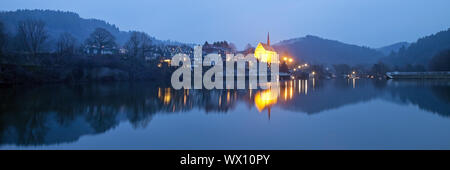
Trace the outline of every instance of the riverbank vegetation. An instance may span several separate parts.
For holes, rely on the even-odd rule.
[[[3,24],[0,22],[0,84],[38,83],[59,82],[114,81],[143,80],[159,80],[163,81],[165,77],[170,77],[170,69],[167,64],[159,63],[159,60],[147,60],[143,54],[152,46],[151,40],[147,34],[139,32],[133,32],[123,48],[115,42],[115,37],[105,29],[101,28],[97,28],[87,39],[81,42],[68,32],[61,33],[58,37],[50,37],[46,29],[44,22],[40,20],[28,19],[18,23],[15,34],[6,33]]]

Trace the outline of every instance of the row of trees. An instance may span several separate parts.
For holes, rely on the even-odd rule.
[[[0,22],[0,55],[2,55],[2,54],[5,49],[5,47],[7,39],[7,34],[5,34],[4,28],[5,30],[3,23]]]
[[[432,58],[440,53],[449,49],[450,41],[450,27],[449,29],[418,39],[417,42],[413,43],[408,47],[403,47],[399,49],[397,53],[392,53],[388,56],[397,64],[403,64],[407,63],[414,64],[421,64],[430,62]]]
[[[152,40],[146,33],[134,31],[129,34],[130,38],[126,42],[123,47],[127,53],[118,53],[120,48],[116,42],[116,38],[110,32],[103,28],[97,28],[81,43],[71,33],[67,32],[59,34],[57,38],[51,36],[46,28],[46,24],[40,20],[29,19],[19,22],[16,26],[14,33],[7,33],[4,25],[0,21],[0,84],[10,84],[32,82],[92,81],[125,80],[157,80],[166,81],[161,77],[169,77],[172,68],[157,68],[157,61],[144,62],[146,52],[152,48]],[[103,53],[109,50],[115,52],[113,53]],[[95,57],[89,57],[93,55],[98,55]]]
[[[60,34],[56,41],[50,41],[50,35],[46,29],[46,24],[40,20],[28,19],[24,21],[20,21],[17,25],[16,35],[7,34],[4,25],[0,21],[0,54],[9,53],[7,52],[13,53],[30,54],[31,56],[35,56],[40,53],[55,53],[59,56],[70,56],[76,53],[82,53],[85,47],[92,47],[98,49],[96,51],[98,55],[102,54],[102,50],[109,49],[116,49],[119,47],[114,36],[104,28],[96,28],[84,42],[85,43],[80,43],[73,35],[67,32]],[[125,43],[124,48],[128,50],[127,56],[143,57],[145,52],[151,48],[152,42],[150,36],[142,32],[132,31],[129,40]]]
[[[430,62],[430,69],[433,71],[450,71],[450,49],[446,50],[445,50],[439,53],[432,58]]]
[[[131,33],[131,36],[124,46],[130,56],[134,56],[137,58],[143,58],[146,52],[151,49],[152,43],[152,42],[150,38],[146,33],[134,31],[134,32]]]
[[[206,41],[203,45],[203,48],[207,49],[208,48],[217,47],[225,49],[228,49],[230,51],[236,51],[237,48],[236,48],[235,44],[231,43],[226,42],[228,41],[223,41],[213,42],[211,45],[210,43]]]

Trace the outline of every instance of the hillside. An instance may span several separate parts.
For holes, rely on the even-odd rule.
[[[441,31],[435,34],[430,35],[419,39],[415,42],[411,44],[407,49],[401,49],[396,53],[384,59],[386,61],[392,62],[393,64],[397,65],[410,64],[414,64],[427,65],[433,56],[445,50],[450,49],[450,28],[445,31]]]
[[[19,10],[15,11],[4,11],[0,12],[0,21],[4,23],[6,30],[10,33],[15,34],[18,21],[19,22],[30,18],[35,19],[43,20],[46,24],[46,29],[48,30],[51,39],[56,39],[61,33],[66,32],[70,33],[77,38],[78,42],[83,43],[86,38],[98,27],[104,28],[110,32],[114,35],[118,44],[122,45],[129,39],[130,33],[125,31],[121,31],[118,27],[105,21],[97,19],[86,19],[82,18],[77,14],[73,12],[69,12],[49,10]],[[158,40],[152,37],[153,43],[158,44],[182,44],[177,42],[164,41]]]
[[[408,48],[410,44],[411,43],[405,42],[400,42],[393,44],[379,48],[375,49],[381,52],[385,55],[387,56],[391,54],[393,52],[395,53],[399,51],[401,47]]]
[[[315,36],[307,35],[306,37],[287,40],[281,42],[274,45],[274,48],[283,55],[283,54],[287,54],[295,57],[297,61],[303,61],[315,64],[343,64],[343,63],[352,65],[359,64],[369,64],[374,63],[384,56],[381,52],[375,50],[370,48],[347,44],[337,41],[325,39]]]

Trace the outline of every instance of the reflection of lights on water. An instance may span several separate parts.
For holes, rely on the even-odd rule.
[[[227,94],[227,104],[231,103],[230,102],[230,91],[228,89]]]
[[[298,83],[299,84],[298,88],[298,92],[299,94],[304,93],[306,95],[307,95],[308,85],[308,80],[299,80]]]
[[[287,87],[285,85],[284,92],[284,100],[287,100]]]
[[[161,96],[161,88],[158,88],[158,98],[162,97]]]
[[[285,82],[283,87],[281,89],[278,82],[277,84],[279,85],[272,88],[262,91],[257,91],[254,97],[254,99],[255,105],[258,111],[261,112],[265,109],[267,108],[268,110],[269,120],[270,118],[271,110],[271,106],[276,104],[278,101],[278,97],[282,97],[283,101],[285,101],[292,100],[294,96],[295,84],[296,82],[291,80],[289,83],[287,81]],[[301,84],[299,80],[299,89],[301,89]],[[284,94],[280,94],[281,91],[284,91]]]
[[[353,77],[353,88],[355,88],[355,79]]]
[[[289,99],[292,99],[293,97],[293,87],[291,86],[290,88]]]
[[[171,100],[171,89],[170,88],[166,88],[165,91],[163,100],[164,102],[164,104],[169,104]]]
[[[269,89],[265,90],[256,90],[253,93],[253,89],[248,89],[246,97],[249,93],[249,102],[254,101],[256,109],[260,112],[266,109],[270,112],[272,106],[276,104],[280,100],[284,103],[289,101],[293,99],[298,94],[294,94],[297,87],[299,94],[307,94],[308,80],[288,80],[283,83],[281,82],[277,82],[273,84],[270,84]],[[194,96],[190,97],[190,90],[186,89],[182,91],[176,90],[171,89],[173,88],[158,87],[157,91],[158,99],[166,106],[170,105],[169,110],[175,111],[177,109],[183,108],[187,106],[191,106],[196,103],[195,102],[190,100],[195,100],[196,96],[195,94],[196,90],[193,90]],[[223,91],[219,97],[214,98],[220,107],[223,104],[228,104],[238,100],[239,95],[237,90],[233,90],[233,94],[231,94],[231,90],[226,90],[226,97],[224,96]],[[222,99],[226,99],[226,103]]]
[[[184,95],[183,102],[185,106],[187,102],[187,97],[189,94],[189,90],[187,89],[185,90],[184,91]]]
[[[277,103],[277,100],[278,96],[276,92],[270,89],[260,92],[257,92],[255,95],[255,100],[254,98],[256,108],[257,108],[259,112],[260,112],[266,108],[267,107],[269,107]]]
[[[313,78],[313,92],[315,88],[315,78]]]
[[[305,90],[305,95],[307,95],[308,89],[308,80],[305,80],[305,86],[304,84]]]
[[[283,98],[282,99],[286,101],[292,99],[294,95],[295,82],[293,81],[285,81],[284,84],[285,85],[281,88],[274,88],[270,90],[275,94],[276,94]],[[258,92],[257,93],[258,95]],[[281,92],[283,93],[280,93]]]

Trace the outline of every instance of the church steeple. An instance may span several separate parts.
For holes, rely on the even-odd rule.
[[[270,40],[269,33],[268,31],[267,38],[267,45],[270,46]]]

